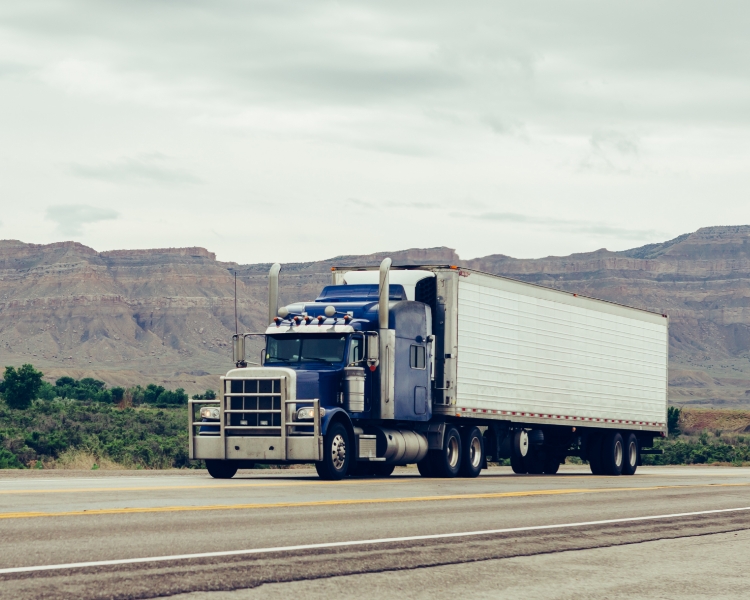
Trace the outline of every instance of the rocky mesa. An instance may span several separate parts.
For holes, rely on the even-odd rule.
[[[75,242],[39,245],[9,240],[0,241],[0,365],[34,364],[50,376],[94,376],[113,384],[128,385],[150,382],[196,391],[217,386],[217,376],[231,367],[231,336],[234,331],[234,276],[237,272],[239,326],[248,331],[261,331],[265,325],[268,264],[242,265],[217,261],[214,254],[203,248],[97,251]],[[453,264],[670,314],[670,402],[725,407],[750,404],[750,226],[708,227],[668,241],[620,252],[604,250],[543,259],[516,259],[500,254],[463,261],[451,248],[414,249],[359,256],[341,256],[323,261],[282,265],[281,288],[282,302],[312,298],[330,279],[330,266],[377,264],[387,255],[397,264]]]

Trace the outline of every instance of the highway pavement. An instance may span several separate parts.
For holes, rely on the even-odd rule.
[[[750,550],[750,469],[726,467],[642,467],[634,477],[591,476],[586,467],[565,466],[556,476],[516,476],[507,468],[491,468],[476,479],[424,479],[412,468],[398,468],[392,477],[322,482],[308,469],[240,471],[232,480],[213,480],[204,471],[126,472],[0,471],[0,598],[145,598],[171,596],[182,599],[379,597],[428,598],[526,598],[746,597],[750,582],[746,565]]]

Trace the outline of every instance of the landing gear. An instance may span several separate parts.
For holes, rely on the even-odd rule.
[[[589,464],[592,474],[597,475],[603,475],[604,471],[602,465],[602,434],[596,433],[589,439],[588,456]]]
[[[328,429],[323,442],[323,455],[322,460],[315,463],[315,467],[318,474],[321,479],[330,480],[340,480],[347,475],[350,460],[349,443],[349,436],[345,427],[340,423],[333,423]]]
[[[473,427],[463,431],[461,465],[459,471],[461,476],[471,478],[478,477],[484,464],[484,437],[478,428]]]
[[[206,466],[209,473],[213,478],[222,479],[231,479],[236,473],[238,469],[237,464],[230,461],[220,460],[206,460]]]

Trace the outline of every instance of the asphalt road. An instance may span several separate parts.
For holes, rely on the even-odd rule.
[[[231,480],[213,480],[202,471],[81,473],[0,471],[0,596],[11,598],[143,598],[174,595],[184,599],[369,597],[454,598],[458,595],[477,598],[746,597],[750,582],[746,564],[750,551],[750,469],[705,467],[641,468],[635,477],[594,477],[582,468],[566,467],[556,476],[515,476],[506,468],[492,468],[477,479],[423,479],[412,469],[398,469],[391,478],[321,482],[308,470],[244,471]]]

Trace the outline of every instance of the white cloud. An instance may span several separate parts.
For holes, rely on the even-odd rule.
[[[174,166],[168,158],[159,153],[144,154],[131,157],[123,157],[115,160],[97,164],[70,164],[69,171],[73,174],[80,177],[100,180],[115,183],[148,183],[171,184],[199,183],[200,179],[185,169]]]
[[[12,207],[5,222],[21,240],[54,241],[62,229],[34,227],[35,212],[52,198],[60,205],[116,206],[122,218],[75,229],[85,242],[98,248],[208,245],[224,259],[242,261],[303,260],[387,248],[454,245],[463,257],[494,253],[532,257],[586,250],[605,241],[608,247],[623,249],[635,241],[656,241],[717,222],[749,223],[750,93],[750,7],[745,3],[725,3],[720,9],[695,0],[615,4],[584,0],[573,4],[544,0],[517,3],[483,0],[463,5],[441,0],[428,3],[235,0],[195,3],[47,0],[41,3],[6,3],[0,6],[0,103],[4,147],[14,151],[0,154],[4,202]],[[488,215],[556,215],[560,223],[492,218]],[[475,211],[486,219],[455,217]],[[369,231],[375,213],[381,225]]]
[[[86,225],[103,221],[115,219],[119,216],[117,211],[109,208],[101,208],[88,205],[79,204],[75,205],[55,205],[48,208],[46,212],[46,218],[56,223],[58,232],[63,235],[77,236],[82,234]]]

